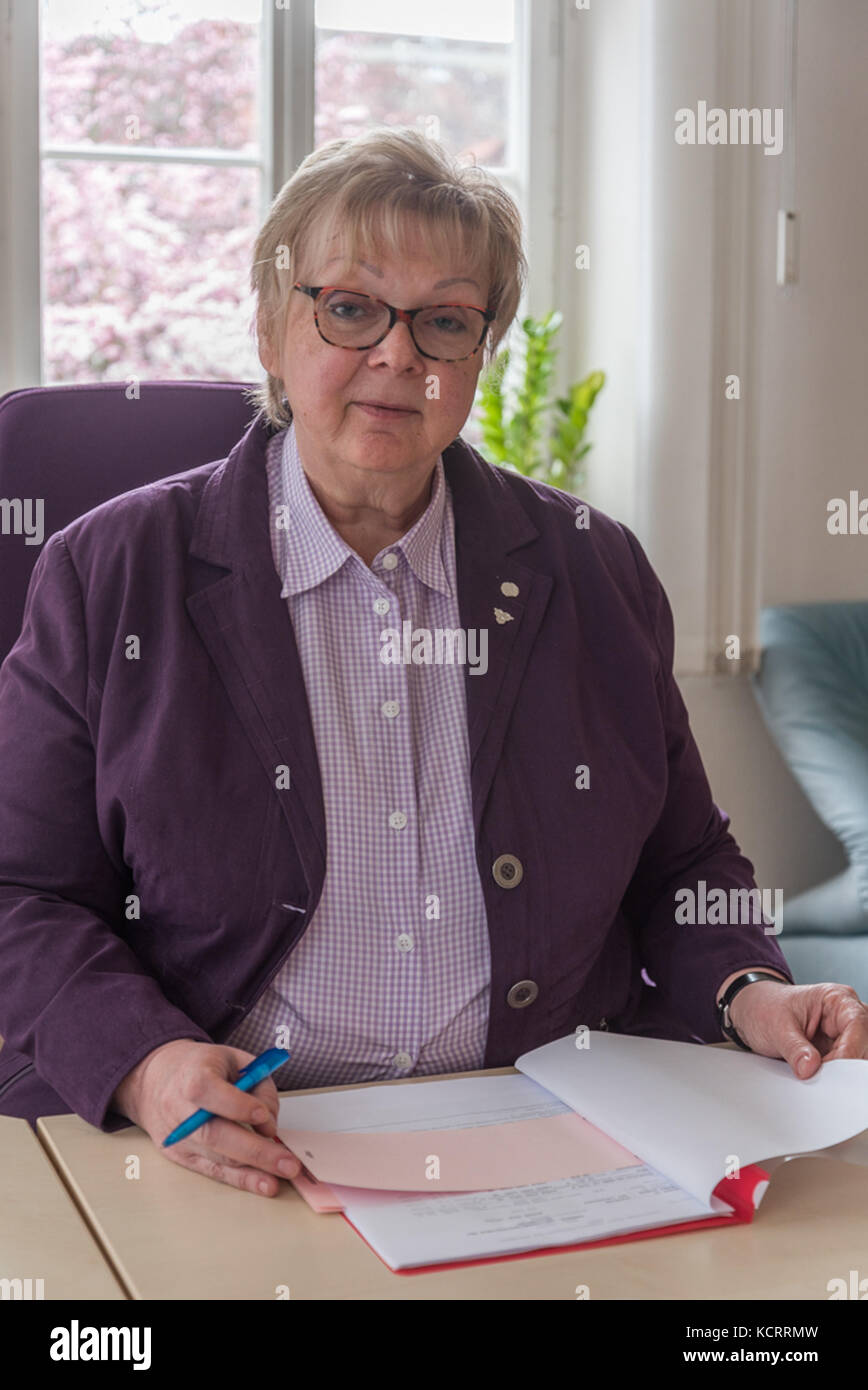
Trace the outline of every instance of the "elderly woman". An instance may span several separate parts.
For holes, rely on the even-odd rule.
[[[259,415],[226,460],[180,473],[101,505],[47,541],[33,576],[21,635],[0,678],[0,1112],[29,1117],[72,1110],[107,1131],[134,1120],[157,1142],[199,1106],[216,1118],[168,1153],[173,1161],[234,1186],[273,1195],[298,1164],[274,1139],[278,1089],[386,1079],[501,1065],[580,1026],[711,1043],[727,1035],[810,1076],[825,1058],[868,1054],[868,1010],[844,984],[794,985],[768,919],[732,913],[691,922],[684,901],[744,902],[754,878],[712,797],[672,672],[673,624],[666,596],[632,532],[565,493],[490,465],[461,439],[483,360],[490,359],[516,312],[525,268],[518,211],[496,179],[410,131],[376,130],[356,140],[331,142],[307,158],[276,199],[257,243],[253,272],[261,359],[268,375]],[[249,1095],[230,1084],[249,1057],[281,1043],[292,1060]]]

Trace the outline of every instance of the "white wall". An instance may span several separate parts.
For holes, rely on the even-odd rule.
[[[559,254],[568,315],[561,333],[566,385],[597,368],[605,370],[608,379],[595,404],[589,433],[594,445],[586,460],[590,483],[587,494],[597,506],[633,527],[637,526],[637,451],[635,402],[637,385],[637,315],[640,298],[641,196],[640,122],[641,118],[640,50],[642,27],[642,0],[612,0],[593,6],[587,12],[570,8],[565,15],[563,182],[564,217]],[[575,269],[575,247],[589,245],[592,265],[589,271]]]
[[[761,594],[764,604],[868,598],[868,536],[829,536],[826,527],[828,499],[857,490],[868,498],[868,190],[868,4],[863,0],[800,0],[798,37],[796,206],[800,217],[800,271],[798,284],[785,294],[775,288],[770,247],[758,245],[763,267],[756,310],[762,395],[756,421],[764,476],[764,502],[761,517]],[[777,76],[781,59],[774,46],[774,5],[759,8],[758,49],[761,61]],[[775,212],[767,195],[756,211],[767,224]]]
[[[778,208],[771,181],[757,188],[753,321],[755,328],[755,454],[763,487],[759,517],[759,587],[761,604],[868,598],[868,536],[832,537],[826,531],[827,500],[856,488],[868,497],[866,385],[868,381],[868,272],[865,261],[868,196],[865,132],[868,127],[868,7],[863,0],[800,0],[798,29],[796,206],[800,222],[799,283],[784,292],[775,286],[774,240],[767,234]],[[732,815],[734,833],[756,865],[759,881],[793,894],[837,872],[846,862],[836,839],[821,824],[770,742],[745,679],[686,678],[680,683],[716,796]],[[782,93],[781,5],[756,6],[757,70],[768,74],[770,91]]]
[[[727,267],[728,210],[707,180],[711,150],[678,150],[665,136],[677,104],[784,106],[786,0],[591,0],[590,10],[572,15],[565,34],[565,234],[561,254],[564,266],[576,241],[592,244],[592,272],[575,285],[575,324],[566,366],[571,379],[597,365],[610,374],[594,413],[590,499],[635,529],[667,586],[675,613],[682,670],[698,670],[697,656],[712,630],[715,595],[704,553],[716,496],[705,486],[718,449],[718,496],[726,497],[728,440],[721,454],[721,415],[713,407],[714,373],[733,348],[741,352],[727,369],[743,373],[741,461],[757,499],[745,501],[745,573],[761,604],[868,597],[868,537],[831,537],[826,530],[827,501],[857,488],[868,497],[866,396],[868,385],[868,269],[862,256],[868,225],[865,131],[868,127],[868,4],[863,0],[799,0],[795,202],[800,220],[799,284],[783,292],[775,281],[777,211],[785,192],[785,160],[750,150],[749,178],[735,181],[745,195],[744,247]],[[817,820],[765,731],[746,676],[681,675],[679,680],[715,795],[762,883],[792,894],[837,871],[845,862],[837,842]],[[719,49],[732,41],[731,58],[712,63],[714,38]],[[755,576],[748,574],[755,539]]]

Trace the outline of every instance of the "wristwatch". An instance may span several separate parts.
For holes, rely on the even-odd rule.
[[[741,1038],[732,1024],[730,1014],[731,1003],[740,990],[755,981],[768,980],[783,984],[789,983],[778,975],[759,970],[745,972],[732,981],[717,1004],[718,1020],[722,1033],[742,1049],[748,1051],[752,1050]]]

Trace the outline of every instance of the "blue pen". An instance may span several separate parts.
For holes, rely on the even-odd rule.
[[[290,1057],[290,1052],[280,1048],[273,1048],[266,1051],[243,1068],[234,1084],[242,1091],[249,1091],[287,1061]],[[187,1137],[213,1117],[213,1113],[201,1108],[194,1113],[174,1129],[163,1142],[162,1147],[168,1147]]]

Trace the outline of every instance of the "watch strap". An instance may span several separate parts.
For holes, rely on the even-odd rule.
[[[781,984],[789,983],[779,976],[760,970],[752,970],[743,973],[730,983],[717,1005],[719,1025],[723,1034],[743,1050],[750,1051],[752,1050],[738,1034],[731,1021],[730,1012],[731,1003],[741,989],[752,983],[765,980]]]

